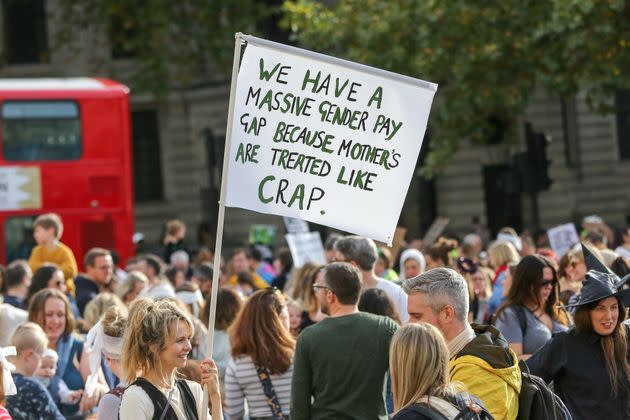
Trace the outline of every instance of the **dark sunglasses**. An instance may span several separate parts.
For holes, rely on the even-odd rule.
[[[545,287],[549,285],[555,286],[556,282],[555,280],[546,280],[541,283],[541,287]]]

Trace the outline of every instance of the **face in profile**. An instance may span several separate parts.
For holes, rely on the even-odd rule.
[[[161,353],[160,358],[166,372],[168,372],[172,369],[185,367],[189,354],[192,349],[191,342],[192,336],[192,332],[189,327],[188,323],[182,320],[178,321],[173,321],[171,328],[175,330],[172,340]]]
[[[56,289],[62,292],[63,293],[65,293],[67,289],[65,283],[65,281],[63,273],[61,270],[55,270],[52,275],[47,284],[47,287],[50,288]]]
[[[287,331],[290,331],[290,316],[289,311],[287,305],[283,305],[281,311],[279,315],[279,317],[285,327]]]
[[[321,271],[317,273],[316,278],[314,282],[315,288],[314,293],[316,293],[318,301],[319,301],[320,307],[321,312],[327,315],[331,315],[330,314],[329,308],[327,300],[327,294],[329,291],[328,287],[325,282],[324,277],[324,273]]]
[[[548,267],[543,267],[543,278],[542,283],[539,289],[538,294],[539,301],[544,305],[547,301],[552,293],[555,286],[555,283],[552,269]]]
[[[423,293],[414,293],[409,295],[407,305],[409,317],[409,323],[414,323],[425,322],[435,326],[436,327],[441,330],[440,320],[438,314],[434,310],[427,294]]]

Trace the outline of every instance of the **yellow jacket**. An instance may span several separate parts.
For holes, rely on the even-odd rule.
[[[72,250],[61,242],[58,242],[52,250],[40,245],[35,246],[32,250],[28,262],[31,269],[34,272],[46,263],[51,263],[56,264],[63,273],[66,281],[66,286],[69,293],[74,294],[75,287],[74,280],[78,273],[77,264],[73,254]]]
[[[263,289],[270,286],[269,285],[269,284],[262,279],[257,273],[253,272],[249,273],[251,274],[253,282],[258,289]],[[228,282],[229,287],[234,288],[237,286],[237,274],[233,274],[233,275],[229,277]]]
[[[515,420],[518,414],[518,402],[521,385],[521,373],[516,355],[508,346],[506,341],[494,327],[472,325],[478,336],[468,344],[453,358],[448,362],[452,381],[458,381],[464,384],[468,392],[479,397],[485,406],[495,419]]]

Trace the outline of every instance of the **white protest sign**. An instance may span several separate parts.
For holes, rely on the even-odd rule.
[[[295,218],[289,217],[284,217],[283,219],[288,233],[302,233],[309,232],[309,227],[307,222],[303,220]]]
[[[41,188],[40,171],[38,167],[0,167],[0,210],[41,209]]]
[[[314,262],[320,264],[326,264],[324,249],[319,232],[309,232],[307,233],[300,233],[286,234],[286,240],[293,258],[293,265],[298,268],[303,266],[306,262]]]
[[[247,36],[242,36],[248,42],[241,62],[234,99],[231,146],[229,153],[226,200],[224,205],[302,219],[361,235],[391,244],[396,226],[415,167],[427,124],[430,108],[438,85],[327,56]]]
[[[449,222],[449,218],[443,217],[437,217],[433,222],[422,239],[423,246],[426,249],[434,243],[442,233],[448,224]]]
[[[548,230],[547,233],[550,245],[557,257],[559,259],[576,244],[579,243],[579,237],[576,229],[573,223],[562,224]]]

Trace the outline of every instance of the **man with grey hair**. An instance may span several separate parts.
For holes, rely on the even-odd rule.
[[[407,305],[407,297],[400,286],[388,280],[385,280],[377,276],[375,272],[375,265],[378,257],[376,244],[371,239],[359,236],[346,236],[337,240],[334,245],[334,260],[340,262],[347,262],[353,265],[359,269],[361,273],[362,283],[362,291],[373,288],[377,288],[383,290],[391,300],[395,307],[404,325],[408,322]]]
[[[499,419],[515,419],[518,413],[518,400],[521,387],[521,375],[517,357],[499,331],[492,326],[470,325],[467,320],[469,307],[469,294],[466,281],[460,274],[450,268],[436,268],[413,278],[404,281],[403,288],[408,297],[407,307],[409,315],[409,322],[426,322],[438,328],[445,338],[450,355],[449,367],[452,380],[462,382],[470,393],[479,397],[493,417]]]

